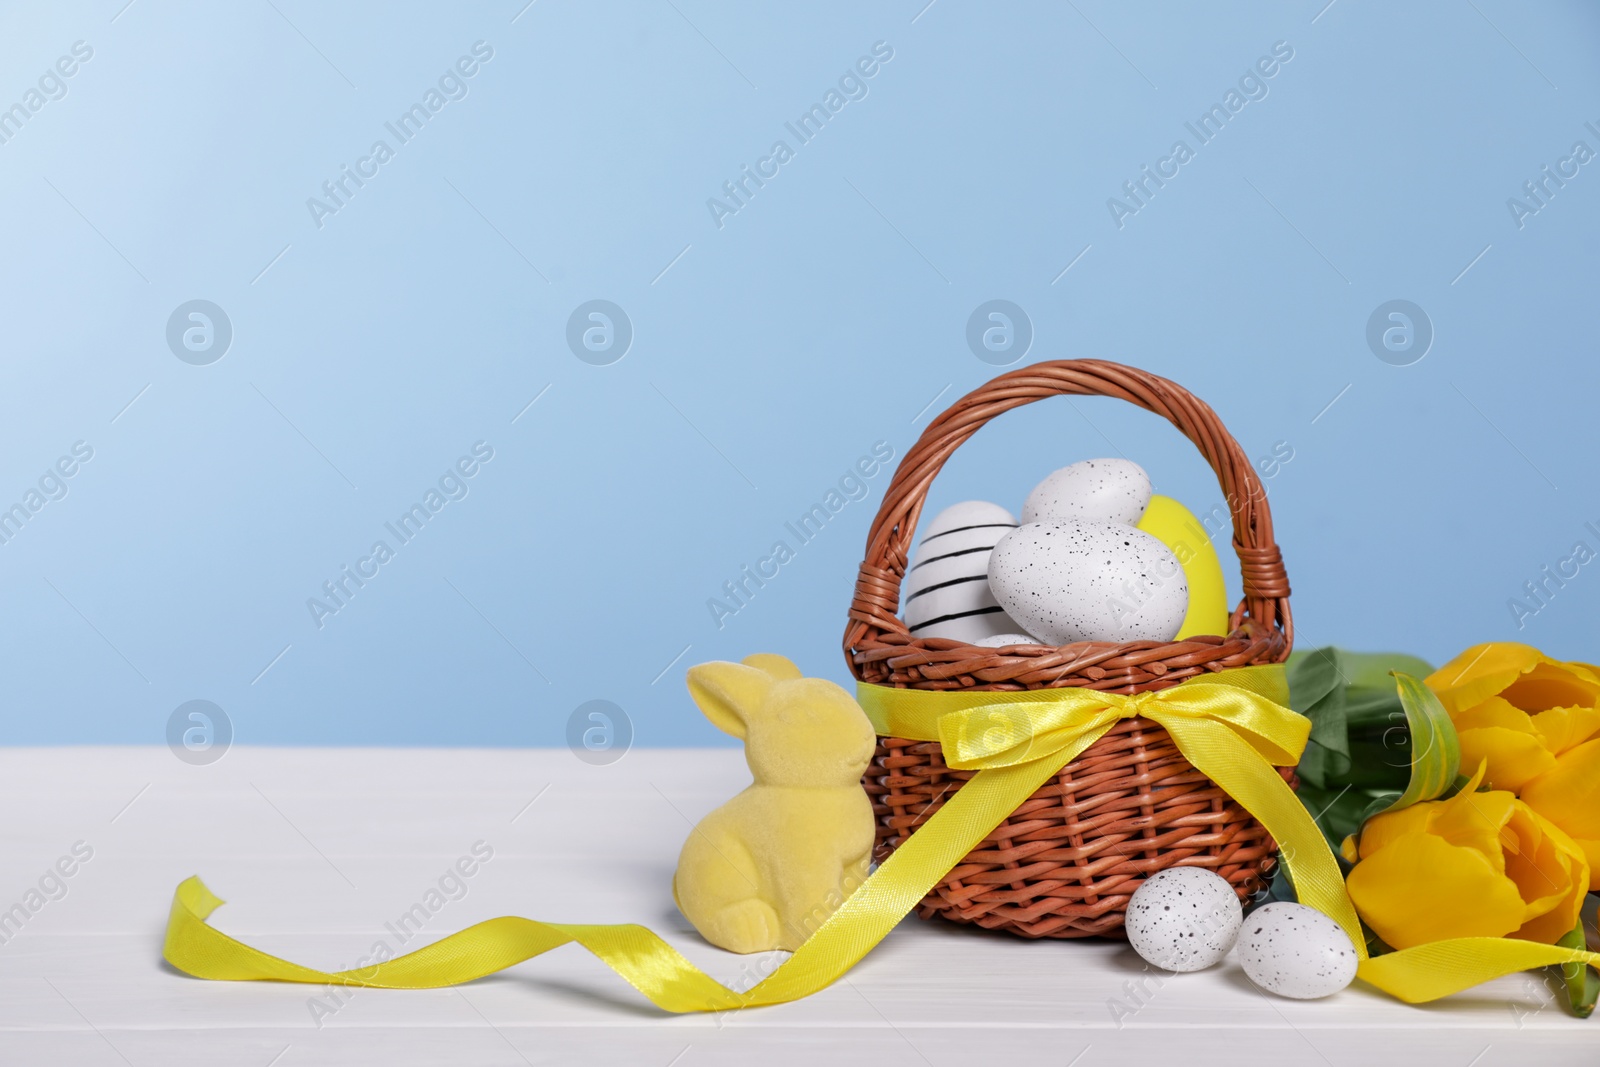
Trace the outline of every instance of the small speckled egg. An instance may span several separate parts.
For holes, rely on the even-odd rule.
[[[1241,904],[1234,889],[1225,879],[1211,871],[1196,867],[1173,867],[1152,875],[1132,895],[1126,908],[1125,929],[1130,945],[1148,963],[1169,971],[1186,972],[1204,969],[1220,961],[1233,946],[1243,921]]]
[[[1152,496],[1152,485],[1146,472],[1138,465],[1124,458],[1084,460],[1054,471],[1044,479],[1029,493],[1021,512],[1022,524],[1076,520],[1136,524],[1142,517]]]
[[[1170,641],[1181,627],[1188,608],[1188,589],[1183,571],[1172,550],[1151,535],[1130,526],[1089,522],[1027,524],[1006,533],[994,547],[988,561],[988,586],[996,601],[1020,627],[1047,644],[1060,646],[1075,641]]]
[[[1251,912],[1237,941],[1237,957],[1247,976],[1259,987],[1274,994],[1295,999],[1318,999],[1346,989],[1357,973],[1358,957],[1350,938],[1336,922],[1313,907],[1291,902],[1273,902]]]
[[[911,633],[919,637],[936,637],[975,643],[997,635],[1015,634],[1023,627],[1007,615],[988,589],[987,572],[991,550],[1000,537],[1016,528],[1016,519],[1003,507],[986,501],[967,501],[947,507],[927,523],[903,583],[903,617]]]

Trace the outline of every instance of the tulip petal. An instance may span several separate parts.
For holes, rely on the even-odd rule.
[[[1521,927],[1526,908],[1514,882],[1498,872],[1478,849],[1457,847],[1429,833],[1406,834],[1357,864],[1348,877],[1347,888],[1362,919],[1390,946],[1402,948],[1450,938],[1478,936],[1501,937]]]
[[[1502,835],[1506,844],[1506,877],[1515,882],[1526,904],[1522,927],[1512,936],[1549,945],[1576,925],[1588,886],[1586,877],[1580,887],[1573,861],[1582,861],[1574,842],[1525,805],[1516,805]]]
[[[1546,749],[1538,734],[1520,732],[1500,727],[1462,729],[1458,735],[1462,767],[1470,766],[1484,760],[1488,768],[1486,780],[1495,789],[1518,792],[1531,780],[1553,769],[1557,759]]]
[[[1590,892],[1600,892],[1600,838],[1573,838],[1574,843],[1584,854],[1590,873],[1589,888]]]
[[[1458,730],[1486,728],[1502,728],[1537,737],[1532,717],[1528,713],[1513,705],[1503,697],[1496,695],[1487,698],[1478,704],[1452,715],[1452,721]]]
[[[1359,831],[1358,857],[1364,859],[1405,835],[1426,832],[1434,804],[1423,803],[1396,810],[1387,811],[1370,818]]]
[[[1600,842],[1600,740],[1592,740],[1573,748],[1556,759],[1554,768],[1529,783],[1523,790],[1523,800],[1531,808],[1577,842]],[[1583,844],[1591,870],[1590,889],[1600,890],[1600,869],[1596,863],[1600,856],[1587,844]]]
[[[1600,666],[1580,661],[1567,661],[1564,665],[1568,668],[1592,681],[1600,686]]]
[[[1506,873],[1516,883],[1527,906],[1524,924],[1511,936],[1551,944],[1575,927],[1582,909],[1587,888],[1587,864],[1577,845],[1566,835],[1524,804],[1518,803],[1504,833],[1507,840]]]
[[[1437,693],[1441,702],[1452,715],[1481,703],[1487,698],[1496,695],[1538,664],[1549,661],[1538,650],[1527,645],[1511,642],[1493,642],[1469,648],[1426,678],[1423,682]]]
[[[1533,715],[1530,721],[1548,749],[1558,755],[1594,737],[1600,730],[1600,708],[1575,706],[1548,709]]]
[[[1504,831],[1512,817],[1516,803],[1514,795],[1505,791],[1477,792],[1464,788],[1454,798],[1431,806],[1428,831],[1455,846],[1473,849],[1481,853],[1497,873],[1505,873]]]
[[[1546,661],[1534,666],[1503,691],[1501,695],[1514,706],[1532,713],[1560,707],[1593,707],[1600,699],[1600,685],[1590,679],[1586,671],[1580,673],[1562,664]]]

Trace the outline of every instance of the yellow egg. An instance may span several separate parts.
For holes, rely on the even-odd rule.
[[[1226,635],[1228,627],[1228,604],[1224,578],[1219,558],[1199,520],[1177,500],[1153,494],[1144,515],[1136,527],[1160,541],[1174,553],[1183,569],[1189,592],[1188,608],[1181,627],[1174,640],[1180,641],[1195,635]]]

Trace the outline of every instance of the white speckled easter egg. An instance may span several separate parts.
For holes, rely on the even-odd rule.
[[[1237,957],[1247,976],[1259,987],[1274,994],[1295,999],[1318,999],[1346,989],[1357,973],[1358,957],[1350,938],[1336,922],[1313,907],[1291,902],[1272,902],[1250,913],[1237,942]]]
[[[1152,489],[1148,474],[1138,465],[1124,458],[1083,460],[1055,471],[1042,480],[1029,494],[1022,508],[1022,524],[1079,520],[1134,525],[1141,519],[1150,501]]]
[[[981,647],[1001,648],[1013,645],[1035,645],[1041,643],[1038,639],[1028,634],[1016,633],[1010,633],[991,636],[972,643]]]
[[[1046,644],[1061,645],[1076,641],[1170,641],[1179,630],[1188,609],[1188,591],[1182,568],[1171,550],[1154,537],[1130,526],[1088,522],[1026,524],[1004,534],[988,558],[989,589],[1008,615]]]
[[[996,635],[1013,634],[1024,628],[1007,615],[990,591],[987,576],[990,553],[997,540],[1017,527],[1016,518],[999,505],[982,501],[964,501],[943,510],[926,525],[901,589],[904,597],[903,618],[914,636],[946,638],[974,643]]]
[[[1147,879],[1132,895],[1126,908],[1125,929],[1129,942],[1141,958],[1156,967],[1175,972],[1199,971],[1220,961],[1233,946],[1243,920],[1242,907],[1232,886],[1216,873],[1199,867],[1173,867],[1159,872]]]

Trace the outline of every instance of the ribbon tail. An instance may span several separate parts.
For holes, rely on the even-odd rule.
[[[1210,720],[1163,715],[1154,706],[1146,712],[1163,725],[1192,764],[1248,810],[1274,838],[1300,901],[1328,915],[1345,930],[1360,957],[1366,959],[1365,936],[1344,884],[1343,877],[1323,835],[1291,789],[1259,753],[1228,727]]]
[[[978,843],[1063,765],[1104,732],[1103,728],[1086,734],[1049,759],[984,772],[972,778],[843,903],[788,961],[747,993],[737,993],[706,975],[650,930],[638,925],[551,924],[518,917],[502,917],[480,923],[405,955],[365,968],[331,973],[301,966],[255,949],[215,929],[206,920],[222,902],[196,876],[183,881],[175,892],[162,954],[172,966],[195,977],[222,980],[262,980],[399,989],[437,988],[476,980],[575,940],[657,1005],[670,1013],[716,1011],[793,1001],[826,987],[856,964]]]
[[[550,924],[517,917],[503,917],[482,922],[403,956],[365,968],[335,972],[312,969],[272,956],[221,933],[206,921],[221,902],[198,877],[190,877],[176,889],[163,950],[164,958],[174,967],[195,977],[216,980],[259,980],[396,989],[434,988],[471,982],[576,940],[658,1006],[670,1012],[714,1011],[746,1006],[748,1000],[701,972],[647,928],[631,924],[608,925]]]
[[[1600,953],[1508,938],[1472,937],[1431,942],[1364,960],[1358,967],[1358,978],[1407,1003],[1420,1003],[1442,998],[1498,977],[1545,965],[1578,963],[1600,968]]]
[[[163,958],[177,969],[195,977],[217,980],[270,980],[324,984],[339,982],[332,974],[298,966],[245,945],[211,927],[206,920],[223,902],[196,875],[179,884],[174,894],[163,946]]]

